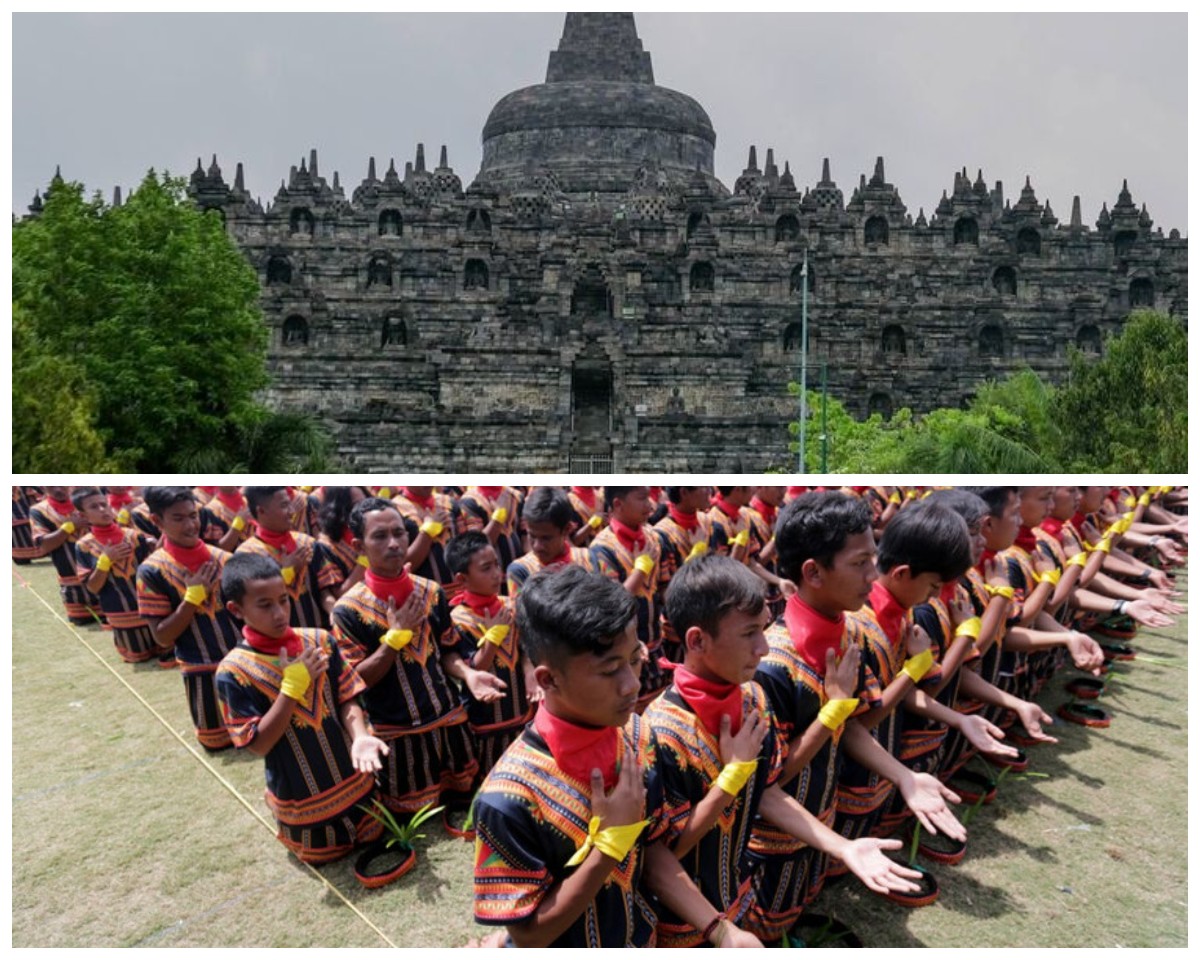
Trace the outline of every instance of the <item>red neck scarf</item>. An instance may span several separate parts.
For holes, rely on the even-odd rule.
[[[901,641],[904,622],[908,611],[900,605],[892,593],[887,588],[882,579],[878,579],[872,586],[869,602],[879,625],[893,647]]]
[[[210,497],[215,495],[217,488],[214,486],[199,486],[198,489]]]
[[[1063,528],[1066,521],[1048,516],[1040,525],[1041,529],[1052,536],[1061,544],[1063,543]]]
[[[731,733],[736,735],[742,722],[742,690],[740,686],[722,681],[710,681],[700,677],[681,665],[676,665],[674,672],[674,684],[677,691],[701,721],[710,734],[719,737],[721,717],[728,715],[731,720]]]
[[[243,636],[248,645],[256,651],[272,656],[278,656],[281,650],[286,648],[287,655],[292,658],[299,656],[303,648],[303,642],[301,637],[293,628],[288,627],[284,635],[279,638],[269,637],[247,625],[242,628]]]
[[[1075,513],[1070,522],[1081,535],[1082,533],[1083,526],[1088,520],[1088,516],[1081,511]]]
[[[418,496],[407,487],[402,487],[402,493],[409,501],[425,510],[430,511],[435,510],[435,499],[432,492],[428,495],[424,497]]]
[[[939,591],[939,598],[948,608],[952,603],[957,591],[958,584],[956,580],[948,583],[943,583]]]
[[[739,519],[740,512],[738,507],[732,504],[718,493],[713,501],[720,511],[730,519],[735,521]]]
[[[477,486],[476,489],[485,497],[490,501],[494,502],[500,495],[503,489],[503,486]]]
[[[278,551],[285,555],[293,553],[296,549],[296,542],[292,530],[281,533],[268,530],[256,522],[256,534],[259,540],[269,547]]]
[[[786,496],[788,500],[797,498],[807,492],[808,492],[808,488],[804,486],[788,486]]]
[[[769,504],[755,496],[751,502],[751,506],[764,520],[769,526],[773,528],[777,516],[778,508]]]
[[[544,567],[553,567],[572,563],[574,559],[570,543],[564,540],[564,549],[560,556],[549,563],[542,566]]]
[[[343,530],[341,537],[342,542],[352,546],[355,538],[353,531],[347,523]]]
[[[216,499],[235,514],[239,513],[245,506],[246,502],[244,496],[238,489],[230,493],[219,491],[216,495]]]
[[[620,738],[618,727],[584,727],[553,715],[542,702],[534,718],[535,729],[545,742],[558,766],[568,775],[585,784],[591,784],[591,770],[598,768],[603,774],[605,787],[611,789],[617,782],[617,757]]]
[[[863,493],[870,488],[867,486],[851,486],[850,488],[854,493],[856,495],[861,497]]]
[[[110,523],[108,526],[102,526],[92,525],[90,529],[96,540],[104,545],[114,545],[122,542],[124,535],[123,529],[115,523]]]
[[[1037,539],[1031,528],[1022,524],[1014,545],[1028,553],[1032,553],[1037,548]]]
[[[668,511],[671,518],[682,528],[686,530],[690,533],[695,531],[699,525],[699,521],[697,513],[684,513],[674,502],[668,505]]]
[[[646,538],[642,530],[631,527],[614,517],[610,521],[610,525],[622,545],[631,552],[636,553],[645,548]]]
[[[110,488],[108,499],[111,507],[117,511],[133,503],[134,499],[130,492],[130,488]]]
[[[483,595],[464,589],[451,602],[451,606],[466,605],[477,614],[487,616],[495,616],[503,607],[503,602],[498,595]]]
[[[571,489],[588,508],[590,510],[594,512],[596,507],[596,492],[594,487],[587,487],[573,486]]]
[[[820,675],[824,676],[827,651],[840,649],[845,629],[845,617],[842,613],[833,621],[796,595],[789,598],[785,606],[784,617],[789,636],[797,652],[808,665]]]
[[[68,516],[75,512],[74,504],[69,500],[63,501],[57,500],[47,495],[46,501],[57,513]]]
[[[194,547],[185,548],[164,537],[161,543],[162,548],[176,561],[193,573],[197,571],[202,565],[212,559],[209,545],[200,540]]]
[[[390,599],[394,599],[397,607],[401,606],[408,598],[415,586],[411,576],[406,572],[395,578],[381,577],[368,568],[365,574],[364,579],[369,590],[377,597],[385,602]]]

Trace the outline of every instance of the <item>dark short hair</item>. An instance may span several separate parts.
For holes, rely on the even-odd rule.
[[[1019,495],[1019,488],[1015,486],[968,486],[960,488],[981,497],[987,506],[988,514],[993,517],[1001,517],[1011,495]]]
[[[778,515],[775,531],[779,573],[796,583],[801,582],[801,567],[811,558],[824,567],[829,567],[850,537],[871,529],[871,508],[864,500],[835,491],[805,493],[785,506]]]
[[[969,527],[979,524],[989,512],[988,504],[980,497],[964,488],[950,488],[931,492],[921,503],[942,506],[959,514]]]
[[[103,492],[97,487],[90,486],[72,488],[70,496],[71,501],[78,511],[83,509],[83,503],[88,499],[94,496],[104,496]]]
[[[226,600],[240,603],[245,597],[247,582],[269,580],[283,577],[279,564],[272,558],[262,554],[246,552],[237,552],[225,562],[221,576],[221,595]]]
[[[365,518],[367,514],[387,510],[395,511],[399,515],[400,511],[392,501],[377,497],[367,497],[354,506],[350,513],[348,523],[354,536],[361,540],[365,534]]]
[[[191,488],[180,486],[148,486],[143,489],[143,499],[152,515],[162,516],[167,509],[177,503],[185,501],[195,502],[195,496]]]
[[[674,575],[666,592],[665,605],[667,618],[681,641],[689,627],[697,626],[710,635],[715,635],[723,618],[732,611],[755,615],[761,613],[765,603],[765,586],[762,580],[742,563],[725,556],[709,554],[688,562]]]
[[[287,489],[283,486],[253,486],[244,488],[244,495],[252,518],[257,519],[259,509],[280,491]]]
[[[491,541],[480,531],[469,531],[449,540],[445,549],[445,562],[452,573],[465,575],[468,571],[472,557],[481,550],[491,546]]]
[[[604,655],[636,615],[636,601],[620,584],[598,573],[589,572],[577,565],[569,565],[559,571],[543,571],[528,580],[517,597],[516,622],[524,652],[535,665],[550,664],[561,667],[569,658],[589,653]]]
[[[353,506],[352,495],[353,487],[336,487],[326,486],[323,490],[322,504],[319,511],[319,523],[322,531],[335,543],[340,541],[348,525],[348,517]]]
[[[886,572],[901,564],[909,566],[914,576],[935,571],[943,582],[958,580],[971,566],[971,548],[966,522],[958,513],[943,506],[922,502],[901,512],[886,526],[880,541],[877,562],[880,571]]]
[[[664,488],[668,501],[673,504],[677,505],[681,502],[684,495],[689,492],[700,488],[697,486],[668,486]]]
[[[564,530],[576,516],[565,491],[560,488],[547,486],[535,488],[529,495],[524,504],[522,516],[526,523],[549,523],[559,530]]]
[[[611,510],[616,500],[626,498],[632,490],[639,488],[633,486],[604,486],[604,500],[606,510]]]

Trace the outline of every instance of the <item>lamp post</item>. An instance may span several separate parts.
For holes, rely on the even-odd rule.
[[[798,472],[802,475],[806,473],[805,460],[806,428],[807,411],[806,406],[807,378],[807,338],[808,334],[807,319],[807,300],[808,274],[807,249],[805,249],[801,272],[802,307],[801,356],[800,392],[799,444],[798,459]]]

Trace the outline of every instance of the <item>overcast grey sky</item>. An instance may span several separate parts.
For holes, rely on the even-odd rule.
[[[658,83],[694,96],[706,109],[717,133],[716,174],[730,187],[745,165],[748,146],[774,147],[780,168],[789,159],[800,190],[817,182],[823,156],[846,195],[883,154],[887,175],[914,216],[921,206],[928,216],[964,164],[1016,201],[1026,175],[1061,220],[1068,220],[1073,195],[1080,194],[1085,222],[1093,225],[1103,201],[1112,206],[1126,177],[1136,203],[1145,202],[1157,226],[1187,233],[1187,26],[1186,15],[638,14],[636,21]],[[13,210],[23,214],[35,190],[43,188],[55,169],[110,198],[113,186],[134,187],[150,166],[184,174],[216,153],[228,181],[242,160],[249,189],[268,203],[290,167],[316,147],[325,177],[338,169],[348,192],[365,176],[369,155],[402,168],[421,140],[432,164],[443,142],[465,186],[479,170],[481,129],[494,102],[515,88],[544,81],[547,57],[561,35],[563,14],[459,14],[273,14],[269,15],[21,14],[13,16]]]

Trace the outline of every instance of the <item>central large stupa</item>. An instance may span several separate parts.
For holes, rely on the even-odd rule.
[[[529,182],[530,174],[549,173],[568,197],[606,199],[625,194],[641,168],[659,171],[670,184],[684,183],[698,174],[723,192],[713,175],[715,133],[707,113],[694,98],[655,84],[649,51],[643,49],[632,14],[569,13],[558,49],[550,53],[545,83],[520,89],[502,98],[491,111],[483,131],[483,156],[478,185],[502,191]]]

